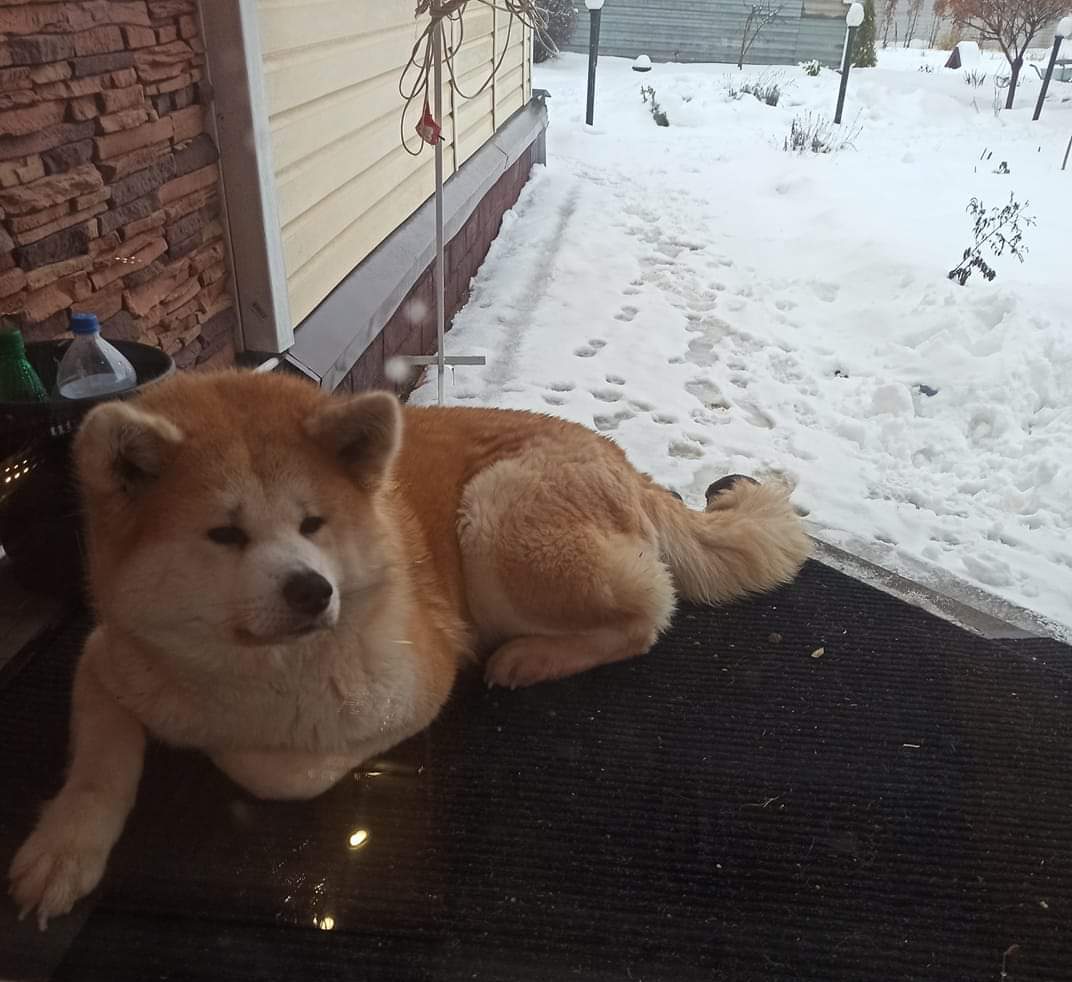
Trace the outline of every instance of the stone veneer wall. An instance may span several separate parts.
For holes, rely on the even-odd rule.
[[[92,311],[100,317],[105,337],[154,343],[172,355],[180,367],[227,365],[234,361],[235,315],[226,261],[215,144],[205,128],[213,93],[203,74],[205,59],[196,0],[0,0],[0,312],[12,316],[30,341],[62,336],[72,310]]]
[[[390,389],[404,397],[413,387],[415,380],[399,385],[388,380],[385,370],[386,363],[395,356],[435,354],[437,348],[432,267],[425,272],[379,335],[361,357],[340,385],[338,391],[360,391],[368,389]],[[536,161],[536,148],[534,144],[503,174],[447,246],[445,294],[448,331],[451,318],[468,302],[470,281],[482,263],[500,228],[502,217],[516,202]],[[485,369],[464,367],[459,372],[479,372]]]

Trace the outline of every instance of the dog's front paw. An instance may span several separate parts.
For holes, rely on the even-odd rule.
[[[92,891],[101,880],[110,848],[110,842],[95,836],[91,818],[79,810],[66,810],[62,817],[55,806],[61,804],[59,800],[50,805],[36,829],[18,851],[9,869],[10,893],[19,908],[20,920],[35,909],[39,930],[45,930],[49,919],[68,913],[77,901]]]

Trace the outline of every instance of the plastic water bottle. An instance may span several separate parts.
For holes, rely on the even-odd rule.
[[[114,346],[100,336],[100,325],[96,314],[77,313],[72,316],[70,325],[74,338],[59,365],[55,387],[62,398],[71,399],[98,398],[127,390],[135,386],[137,381],[135,367]]]
[[[16,328],[0,330],[0,400],[14,402],[38,402],[47,401],[48,396],[35,370],[27,359],[23,337]]]

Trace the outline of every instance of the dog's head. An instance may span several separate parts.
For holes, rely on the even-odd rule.
[[[387,575],[389,531],[382,518],[382,496],[401,437],[401,411],[396,399],[387,393],[335,398],[296,378],[236,372],[182,376],[157,384],[131,402],[108,402],[88,414],[76,440],[76,461],[89,531],[91,592],[103,618],[141,639],[172,650],[178,645],[198,646],[205,651],[236,645],[280,645],[333,626],[371,600]]]

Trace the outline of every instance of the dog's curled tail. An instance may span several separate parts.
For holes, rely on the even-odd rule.
[[[657,531],[661,556],[671,571],[678,592],[686,600],[709,604],[723,603],[752,594],[766,592],[793,579],[810,553],[811,542],[789,501],[789,489],[735,476],[716,483],[708,491],[707,511],[693,511],[666,491],[653,488],[647,492],[646,510]]]

